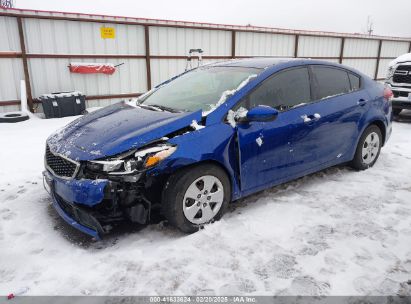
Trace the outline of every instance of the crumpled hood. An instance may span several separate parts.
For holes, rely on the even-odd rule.
[[[56,132],[49,137],[47,141],[50,147],[51,151],[62,154],[71,159],[76,160],[92,160],[114,155],[128,150],[134,148],[138,148],[143,146],[170,133],[189,126],[193,120],[201,121],[202,115],[201,110],[190,113],[175,113],[154,111],[132,106],[124,102],[121,102],[86,115],[72,122],[62,129]]]

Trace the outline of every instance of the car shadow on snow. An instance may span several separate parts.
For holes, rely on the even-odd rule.
[[[324,179],[328,180],[333,179],[338,176],[342,173],[352,172],[356,172],[354,169],[345,164],[342,164],[331,167],[322,170],[290,181],[279,185],[268,188],[258,192],[235,201],[229,205],[227,212],[242,214],[239,211],[240,208],[250,208],[257,207],[259,204],[253,204],[262,198],[271,197],[275,195],[285,195],[294,193],[297,191],[310,191],[309,187],[315,186],[320,181]],[[302,189],[304,187],[309,189]]]
[[[150,223],[151,224],[145,225],[131,224],[128,222],[119,223],[113,226],[109,232],[102,236],[101,240],[96,240],[88,235],[76,229],[64,221],[51,204],[48,207],[47,212],[53,223],[53,229],[59,232],[60,235],[70,243],[86,249],[102,249],[116,245],[118,241],[130,235],[135,235],[140,234],[143,239],[147,233],[151,233],[155,232],[165,236],[168,236],[172,238],[183,236],[185,235],[177,229],[168,225],[164,218],[159,216],[155,216]]]
[[[100,241],[95,240],[89,236],[79,231],[68,224],[61,218],[50,203],[48,210],[48,215],[52,218],[54,230],[58,231],[61,235],[64,238],[69,242],[83,248],[98,249],[102,249],[116,245],[118,241],[125,238],[126,236],[140,234],[141,238],[145,238],[149,234],[154,232],[166,238],[179,238],[187,235],[168,224],[164,218],[158,215],[147,225],[132,225],[126,222],[114,226],[111,231],[104,235]],[[308,187],[313,186],[322,179],[332,179],[343,172],[355,171],[349,167],[342,165],[338,165],[297,179],[280,185],[269,188],[233,202],[228,206],[226,215],[234,215],[243,213],[240,210],[247,212],[247,209],[258,207],[257,201],[261,198],[274,195],[292,193],[304,187]]]
[[[411,110],[405,110],[401,111],[400,115],[394,117],[394,121],[401,123],[411,123]]]

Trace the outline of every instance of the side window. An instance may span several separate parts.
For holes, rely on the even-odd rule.
[[[355,91],[359,90],[360,86],[360,78],[357,76],[353,74],[349,73],[348,73],[351,86],[351,91]]]
[[[311,98],[310,85],[308,69],[305,67],[303,68],[295,68],[280,72],[275,74],[265,81],[254,91],[248,96],[247,103],[249,109],[259,105],[265,105],[270,106],[279,110],[286,110],[298,104],[310,102]]]
[[[321,66],[317,66],[313,65],[312,69],[315,80],[316,88],[316,99],[321,99],[350,92],[351,90],[350,82],[349,77],[347,72],[343,70],[331,67]]]

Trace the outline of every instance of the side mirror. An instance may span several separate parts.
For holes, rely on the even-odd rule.
[[[247,121],[255,121],[260,122],[271,121],[276,119],[279,113],[277,110],[271,107],[267,106],[260,105],[253,108],[248,111],[246,117]]]

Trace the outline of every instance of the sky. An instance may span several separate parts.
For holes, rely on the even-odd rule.
[[[358,33],[365,33],[367,26],[367,17],[369,16],[373,23],[374,34],[379,35],[406,37],[411,37],[411,0],[394,0],[390,1],[382,0],[283,0],[279,1],[275,0],[208,0],[204,1],[198,0],[112,0],[14,0],[17,8],[103,14],[123,16],[204,22],[243,25],[266,26],[270,27],[296,29]]]

